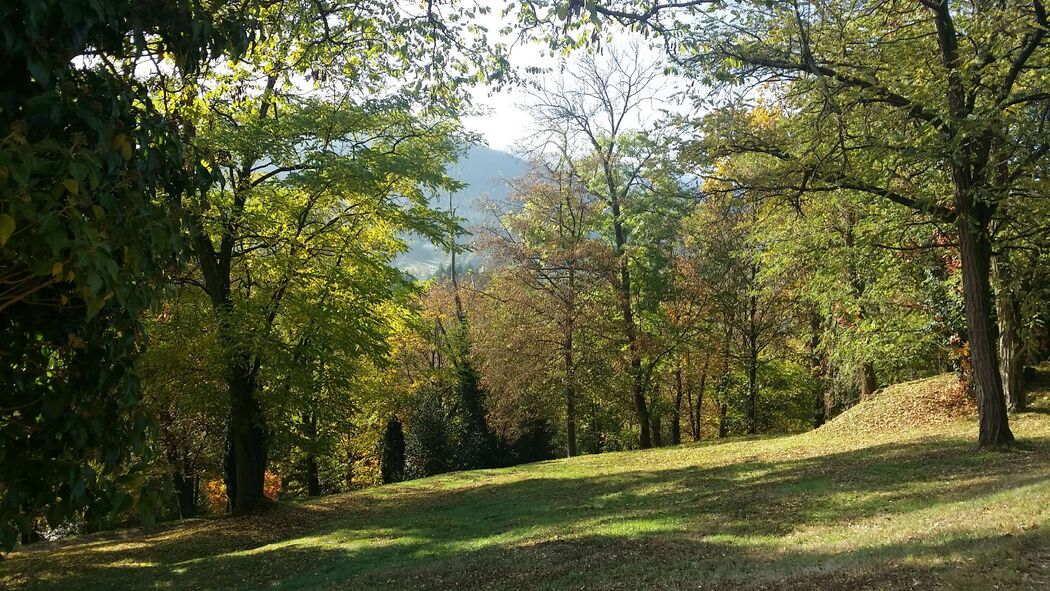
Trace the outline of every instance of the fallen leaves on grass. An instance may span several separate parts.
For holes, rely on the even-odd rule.
[[[946,424],[955,420],[976,415],[976,404],[954,374],[944,374],[939,376],[889,386],[843,413],[822,427],[819,432],[833,434],[881,433],[894,432]]]

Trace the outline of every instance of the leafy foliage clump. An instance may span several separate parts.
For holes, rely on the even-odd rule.
[[[419,403],[411,418],[405,446],[406,465],[405,470],[406,478],[420,478],[446,472],[455,468],[452,457],[453,447],[451,441],[453,427],[448,415],[449,411],[440,391],[435,389],[422,392]]]
[[[0,93],[0,283],[5,286],[0,298],[0,381],[5,384],[0,435],[0,469],[5,485],[0,507],[0,546],[11,547],[18,529],[30,535],[34,519],[45,514],[52,527],[74,517],[93,522],[129,507],[143,481],[140,470],[152,453],[147,444],[151,417],[141,405],[133,357],[142,339],[139,315],[156,300],[167,270],[183,253],[177,209],[180,199],[208,175],[186,160],[185,128],[160,113],[146,80],[160,72],[136,73],[134,64],[168,59],[164,67],[176,76],[193,76],[205,60],[245,51],[254,34],[243,14],[196,2],[152,2],[146,10],[141,3],[122,0],[76,3],[53,0],[16,0],[0,6],[0,75],[5,81]]]

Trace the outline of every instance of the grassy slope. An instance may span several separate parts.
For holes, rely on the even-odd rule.
[[[1013,452],[974,452],[974,420],[934,421],[934,425],[897,431],[841,428],[849,419],[871,426],[875,407],[869,405],[823,429],[802,435],[580,457],[506,469],[458,473],[281,507],[259,518],[199,520],[145,535],[129,532],[17,552],[0,562],[0,588],[121,589],[125,588],[430,589],[711,589],[1050,588],[1050,414],[1039,410],[1013,417],[1013,429],[1025,444]],[[891,390],[877,404],[893,409],[931,382],[920,382]]]

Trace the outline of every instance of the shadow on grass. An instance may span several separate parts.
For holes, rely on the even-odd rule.
[[[806,546],[788,550],[770,543],[807,527],[843,528],[870,518],[906,519],[908,514],[938,505],[971,500],[1050,479],[1047,457],[1050,441],[1034,438],[1029,452],[973,454],[971,441],[919,441],[785,461],[742,461],[724,466],[640,471],[588,477],[557,477],[556,470],[536,469],[536,477],[456,489],[390,488],[366,495],[349,495],[280,508],[265,516],[207,521],[138,538],[97,541],[18,555],[0,569],[23,568],[19,583],[31,588],[95,589],[332,588],[675,588],[771,586],[777,588],[910,588],[913,582],[966,574],[966,569],[939,561],[950,554],[1025,556],[1024,548],[1050,546],[1044,528],[1018,536],[977,537],[968,535],[946,540],[911,539],[903,543],[824,549]],[[1009,571],[1031,578],[1050,573],[1034,569]]]

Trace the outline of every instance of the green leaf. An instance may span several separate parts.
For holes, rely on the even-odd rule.
[[[14,232],[16,227],[15,221],[13,217],[7,214],[0,214],[0,246],[4,246]]]

